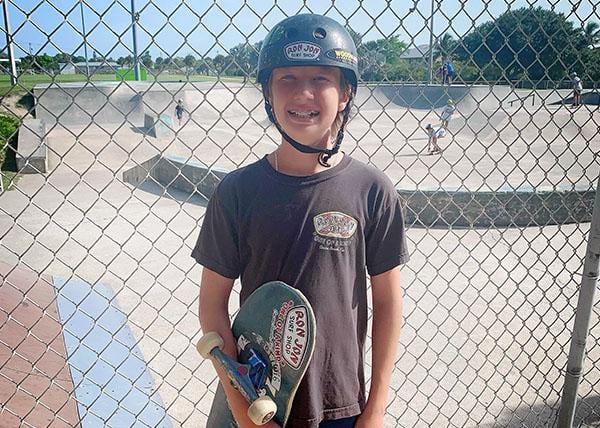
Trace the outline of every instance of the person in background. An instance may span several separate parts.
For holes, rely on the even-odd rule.
[[[425,128],[428,135],[428,141],[427,150],[429,155],[431,155],[442,152],[442,150],[438,144],[438,139],[445,137],[446,133],[445,129],[441,125],[438,129],[434,129],[431,124],[427,124]]]
[[[573,96],[573,106],[576,107],[580,106],[581,102],[581,96],[583,88],[582,81],[581,79],[576,72],[572,72],[571,75],[572,80]]]
[[[441,125],[447,132],[449,123],[452,118],[452,117],[456,110],[456,108],[452,99],[448,99],[447,103],[443,110],[441,114]]]
[[[175,113],[178,120],[178,126],[181,127],[183,115],[184,110],[183,101],[182,99],[179,99],[175,107]]]
[[[455,74],[453,66],[450,60],[448,60],[446,64],[447,76],[447,81],[448,85],[451,85]]]

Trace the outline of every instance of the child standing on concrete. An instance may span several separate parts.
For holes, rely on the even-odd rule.
[[[443,110],[441,114],[441,125],[447,132],[449,123],[452,118],[453,115],[456,110],[456,108],[452,99],[448,99],[447,103]]]
[[[285,19],[273,28],[262,45],[258,66],[258,81],[262,87],[267,114],[282,136],[278,149],[256,162],[226,175],[209,202],[201,231],[192,255],[203,267],[200,295],[200,323],[204,332],[215,331],[225,340],[224,352],[235,358],[238,352],[230,329],[228,302],[235,278],[241,278],[240,304],[265,281],[281,280],[302,291],[313,307],[317,323],[315,354],[294,399],[288,427],[339,427],[382,428],[402,318],[402,295],[399,266],[409,260],[400,199],[391,181],[381,172],[354,159],[339,150],[357,87],[357,51],[349,32],[334,20],[320,15],[302,14]],[[215,400],[226,399],[240,427],[254,427],[246,414],[249,405],[231,385],[220,369],[216,368],[221,382]],[[367,396],[363,360],[368,318],[367,297],[367,273],[370,277],[373,306],[372,338],[373,346],[371,388]],[[267,427],[278,426],[272,421]]]
[[[578,76],[576,72],[572,72],[571,77],[572,77],[573,97],[573,104],[571,104],[575,107],[578,107],[581,103],[581,96],[583,89],[581,78]]]
[[[182,119],[184,110],[183,101],[182,99],[179,99],[176,104],[175,109],[176,116],[178,120],[178,126],[181,127]]]

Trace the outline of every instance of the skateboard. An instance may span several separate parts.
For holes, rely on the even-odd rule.
[[[261,286],[250,295],[241,307],[232,325],[232,333],[237,342],[238,354],[238,361],[232,360],[221,351],[223,339],[216,332],[207,332],[198,342],[197,349],[202,357],[210,359],[224,369],[232,384],[246,399],[250,404],[247,414],[256,425],[263,425],[273,419],[284,428],[289,416],[294,396],[311,360],[315,345],[316,322],[311,305],[302,293],[282,282],[272,281]],[[207,427],[233,427],[237,426],[228,406],[223,387],[219,384],[209,415]]]

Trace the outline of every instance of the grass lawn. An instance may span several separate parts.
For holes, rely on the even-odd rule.
[[[87,81],[87,76],[80,74],[63,74],[52,76],[45,74],[24,74],[19,77],[17,86],[12,86],[9,75],[0,75],[0,97],[7,95],[24,94],[31,91],[36,84],[52,83],[83,82]],[[154,79],[160,81],[213,81],[217,80],[217,76],[174,74],[168,74],[164,73],[157,76],[149,75],[147,81]],[[91,81],[116,81],[116,74],[95,74],[91,76]],[[218,79],[223,81],[242,82],[244,78],[235,76],[222,76]]]

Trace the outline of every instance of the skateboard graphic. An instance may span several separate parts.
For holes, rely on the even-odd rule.
[[[289,416],[294,396],[310,362],[314,350],[316,323],[311,305],[302,293],[282,282],[272,281],[261,286],[250,295],[241,307],[232,325],[232,333],[237,343],[238,353],[238,361],[234,361],[222,352],[223,340],[216,332],[207,332],[198,342],[197,349],[201,356],[210,359],[224,369],[232,384],[246,399],[250,404],[247,414],[256,425],[263,425],[272,419],[284,427]],[[233,427],[237,426],[228,406],[223,387],[219,384],[209,415],[207,427]]]

